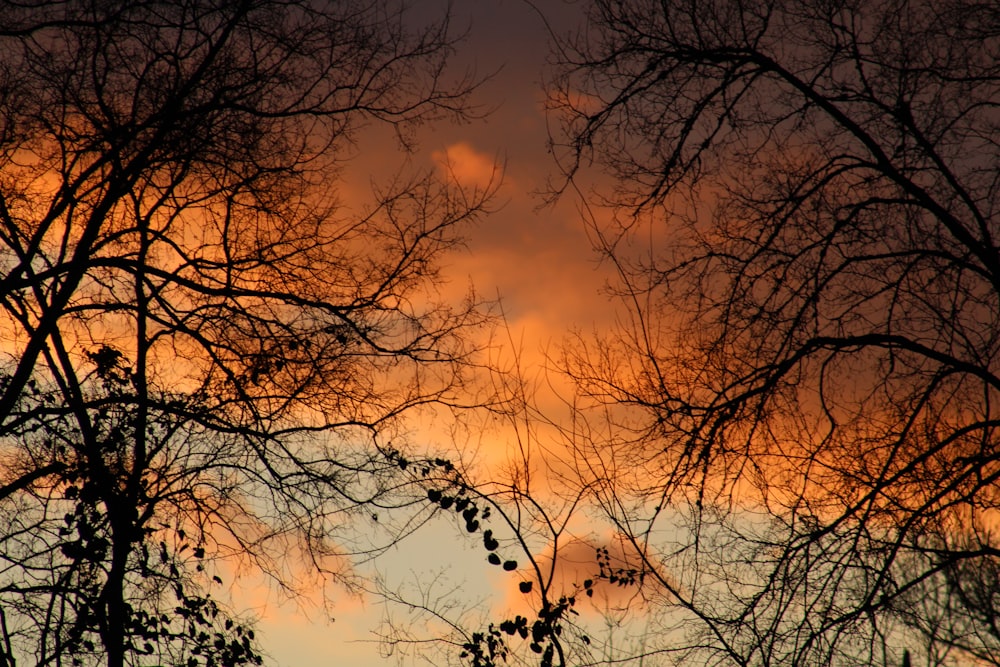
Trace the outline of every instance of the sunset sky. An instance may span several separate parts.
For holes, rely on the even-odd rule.
[[[557,170],[547,150],[548,133],[542,86],[549,49],[548,35],[538,12],[543,12],[554,29],[567,30],[579,21],[580,8],[557,0],[540,0],[532,6],[524,0],[479,0],[454,4],[454,30],[469,30],[454,60],[456,73],[471,67],[480,75],[496,72],[477,92],[474,102],[491,111],[486,118],[466,124],[438,124],[421,132],[415,154],[400,153],[388,132],[369,132],[358,145],[358,152],[345,171],[344,202],[362,201],[369,185],[390,178],[394,169],[448,171],[465,185],[486,184],[497,166],[503,170],[503,184],[493,205],[496,210],[468,231],[466,247],[456,250],[446,261],[447,290],[459,296],[471,285],[484,299],[500,299],[508,331],[498,332],[506,354],[517,347],[528,378],[540,380],[546,353],[572,330],[591,331],[609,324],[614,314],[609,300],[600,292],[607,273],[594,256],[576,202],[569,195],[554,205],[544,206],[540,193]],[[374,598],[353,597],[331,586],[332,606],[324,611],[316,600],[282,601],[282,595],[243,583],[235,598],[262,615],[263,645],[278,665],[308,667],[332,664],[362,667],[387,663],[374,637],[384,610]],[[439,587],[460,586],[470,603],[483,598],[499,605],[517,581],[486,564],[483,553],[461,539],[454,527],[441,522],[426,527],[376,565],[388,577],[403,582],[411,573],[434,574],[446,563],[441,551],[453,552],[452,569]],[[486,436],[482,446],[504,448],[509,437],[499,433]],[[429,16],[438,3],[423,1],[417,14]],[[445,437],[440,433],[428,433],[430,439]]]
[[[1000,12],[977,0],[762,0],[211,0],[47,0],[0,3],[0,517],[0,665],[257,664],[291,667],[400,665],[803,664],[957,667],[1000,660],[1000,166]]]

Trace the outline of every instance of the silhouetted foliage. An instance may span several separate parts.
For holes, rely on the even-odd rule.
[[[413,467],[412,482],[427,487],[427,501],[446,516],[452,512],[466,534],[486,556],[486,562],[509,576],[505,578],[531,612],[527,614],[498,612],[490,606],[470,611],[467,597],[456,600],[432,594],[427,581],[415,581],[416,593],[409,596],[398,590],[381,588],[378,592],[393,605],[408,610],[408,622],[388,620],[381,639],[390,653],[447,664],[461,664],[473,667],[496,667],[509,664],[540,664],[544,667],[567,667],[586,654],[577,648],[592,645],[586,628],[576,623],[578,596],[592,597],[600,582],[622,586],[633,585],[640,574],[637,569],[621,567],[621,563],[602,548],[597,548],[593,578],[567,584],[555,571],[558,561],[537,548],[547,542],[558,547],[562,541],[572,540],[562,515],[550,513],[519,481],[507,482],[497,475],[475,482],[449,462],[439,459]]]
[[[446,20],[415,29],[396,2],[282,0],[46,1],[0,4],[0,434],[0,656],[4,664],[219,665],[261,664],[252,629],[211,595],[223,563],[241,559],[282,578],[276,559],[299,553],[305,566],[338,576],[337,556],[350,548],[331,537],[357,507],[386,507],[401,467],[379,437],[406,409],[431,403],[452,404],[472,351],[463,334],[483,319],[473,300],[448,306],[435,291],[436,259],[457,241],[458,227],[481,212],[490,191],[456,191],[426,175],[389,184],[364,214],[341,209],[337,194],[338,177],[357,129],[369,122],[393,124],[405,145],[412,124],[466,114],[470,80],[444,81],[444,63],[453,45]]]

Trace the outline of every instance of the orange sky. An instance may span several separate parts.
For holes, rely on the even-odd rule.
[[[475,101],[493,110],[486,119],[463,125],[439,125],[420,132],[418,150],[410,156],[399,151],[389,132],[368,132],[360,141],[357,154],[345,170],[342,196],[346,204],[362,201],[370,183],[388,180],[396,169],[438,169],[466,185],[488,183],[496,164],[505,172],[495,211],[467,233],[467,246],[452,253],[446,261],[447,293],[463,294],[471,284],[486,299],[501,298],[509,332],[499,332],[520,347],[522,368],[530,378],[538,379],[546,352],[574,328],[587,332],[611,323],[614,313],[607,298],[600,293],[606,269],[598,266],[575,202],[570,198],[543,209],[539,192],[556,170],[546,148],[547,132],[541,83],[549,46],[546,31],[536,11],[524,0],[472,0],[455,3],[455,27],[460,30],[468,25],[468,36],[455,59],[458,70],[471,65],[480,74],[498,71],[480,90]],[[384,610],[376,601],[336,594],[332,608],[324,610],[316,601],[282,602],[280,595],[251,589],[247,580],[235,598],[265,618],[260,627],[266,649],[277,665],[303,667],[333,664],[361,667],[388,664],[378,644],[371,642]],[[391,578],[426,577],[445,570],[440,586],[459,585],[470,601],[486,597],[499,604],[510,600],[519,579],[486,564],[484,552],[473,542],[463,544],[455,527],[442,522],[418,533],[377,565]],[[580,10],[557,0],[535,2],[555,27],[573,25]],[[484,436],[482,448],[506,448],[513,436],[499,432]],[[550,407],[559,404],[554,397],[541,397]],[[445,4],[431,0],[422,0],[417,6]],[[427,438],[442,438],[442,434],[428,433]]]

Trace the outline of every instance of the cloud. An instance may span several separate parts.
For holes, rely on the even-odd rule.
[[[521,563],[521,568],[504,582],[505,595],[502,605],[512,612],[532,615],[539,603],[537,573],[541,573],[543,582],[547,585],[550,600],[554,600],[563,595],[574,595],[577,603],[575,608],[578,613],[589,611],[599,614],[614,613],[642,613],[649,597],[669,595],[652,577],[640,580],[637,573],[643,569],[641,558],[630,543],[619,535],[605,534],[573,539],[560,544],[554,565],[552,544],[536,557],[537,571],[526,563]],[[534,583],[527,595],[518,587],[521,581]]]
[[[452,181],[463,187],[485,190],[496,184],[502,175],[502,166],[495,157],[476,150],[466,142],[459,142],[449,145],[445,149],[433,151],[431,157],[440,173],[445,179]]]

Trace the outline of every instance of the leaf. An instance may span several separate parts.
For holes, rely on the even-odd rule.
[[[494,551],[498,548],[499,544],[497,540],[493,538],[493,533],[491,529],[487,529],[484,533],[484,547],[489,551]]]

